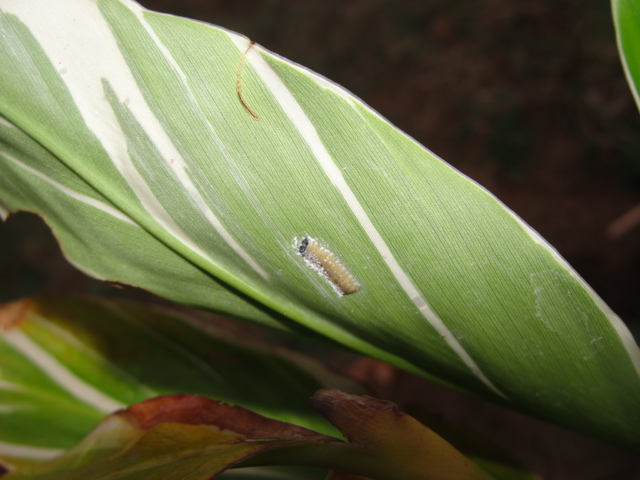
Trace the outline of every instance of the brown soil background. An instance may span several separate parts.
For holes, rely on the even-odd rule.
[[[640,333],[640,225],[631,225],[624,234],[613,239],[606,231],[613,221],[640,203],[640,116],[627,85],[618,57],[609,3],[603,0],[544,0],[516,2],[504,0],[329,0],[319,1],[297,0],[149,0],[141,2],[148,8],[207,21],[244,34],[269,49],[306,66],[345,86],[391,121],[461,171],[486,187],[552,243],[635,332]],[[353,365],[352,372],[372,382],[380,395],[392,397],[406,407],[420,397],[443,420],[461,422],[497,442],[546,479],[640,479],[640,459],[610,447],[438,387],[365,360]],[[35,216],[19,213],[0,226],[0,301],[40,292],[53,293],[87,292],[114,295],[112,288],[89,280],[67,265],[47,228]]]

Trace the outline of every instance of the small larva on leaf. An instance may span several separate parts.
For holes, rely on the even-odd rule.
[[[329,281],[336,292],[339,296],[348,295],[357,292],[360,286],[351,273],[346,269],[335,255],[327,249],[321,246],[317,241],[310,237],[304,237],[301,242],[299,248],[299,252],[307,264],[322,276]]]

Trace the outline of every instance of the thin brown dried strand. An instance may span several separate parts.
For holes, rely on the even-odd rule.
[[[243,106],[251,116],[254,120],[259,120],[258,116],[249,106],[243,96],[242,91],[241,85],[242,75],[242,70],[245,59],[250,50],[255,44],[257,42],[251,41],[249,45],[243,54],[240,60],[237,71],[236,82],[236,89],[238,97]]]

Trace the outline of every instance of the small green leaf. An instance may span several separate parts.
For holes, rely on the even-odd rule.
[[[155,396],[171,393],[191,393],[205,395],[234,404],[240,404],[271,417],[310,427],[326,433],[338,434],[327,422],[308,408],[307,398],[319,388],[330,386],[361,392],[362,388],[350,380],[328,370],[310,358],[281,349],[277,350],[236,339],[210,328],[205,331],[196,328],[179,314],[134,304],[82,299],[50,299],[40,298],[3,305],[0,310],[0,455],[37,457],[53,455],[76,444],[108,413]]]
[[[640,3],[636,0],[612,0],[613,18],[616,29],[618,46],[627,79],[636,103],[640,106],[639,88],[640,84]]]

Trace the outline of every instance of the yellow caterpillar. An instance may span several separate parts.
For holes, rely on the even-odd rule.
[[[299,252],[307,264],[330,282],[334,289],[340,296],[347,295],[357,292],[360,286],[351,273],[346,269],[335,255],[327,249],[321,246],[317,241],[310,237],[304,237],[300,243]]]

